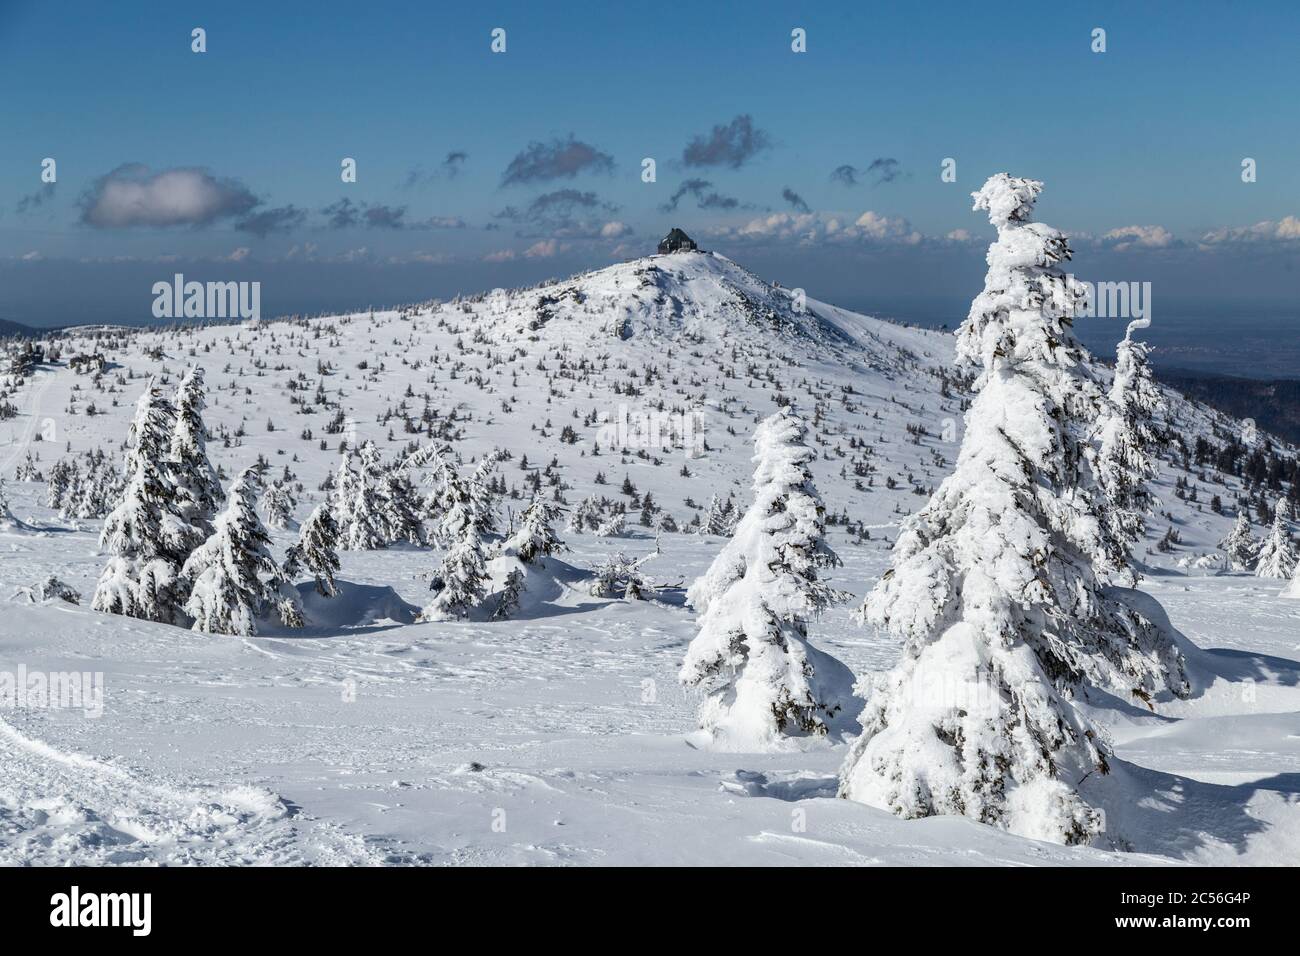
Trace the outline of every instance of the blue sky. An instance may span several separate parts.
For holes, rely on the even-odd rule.
[[[962,314],[979,285],[989,226],[970,210],[969,191],[1002,169],[1046,181],[1039,217],[1076,236],[1076,273],[1091,279],[1153,280],[1163,301],[1202,307],[1286,308],[1297,292],[1300,226],[1300,124],[1295,123],[1294,68],[1300,14],[1292,3],[1044,4],[879,4],[703,3],[691,5],[346,3],[0,2],[0,317],[34,323],[147,320],[152,283],[183,267],[187,277],[262,280],[264,310],[284,313],[405,301],[535,281],[645,253],[671,224],[764,274],[849,306],[923,318]],[[58,161],[53,189],[40,181],[43,158]],[[357,182],[340,182],[342,158],[357,160]],[[207,30],[207,53],[191,52],[192,28]],[[1241,182],[1242,158],[1258,161],[1258,181]],[[943,158],[957,160],[957,182],[940,182]],[[641,182],[642,158],[657,160],[657,182]],[[492,54],[490,31],[506,29],[506,53]],[[791,52],[793,28],[807,30],[807,53]],[[1106,29],[1106,53],[1091,52],[1093,28]]]

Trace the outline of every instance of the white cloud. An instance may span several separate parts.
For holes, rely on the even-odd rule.
[[[1206,233],[1201,240],[1203,245],[1213,245],[1227,243],[1267,242],[1288,242],[1300,239],[1300,218],[1291,214],[1278,221],[1266,220],[1246,227],[1225,227]]]
[[[1161,225],[1130,225],[1110,230],[1103,235],[1103,240],[1114,242],[1114,248],[1122,250],[1135,246],[1146,248],[1165,248],[1174,244],[1175,240],[1172,234]]]
[[[714,236],[752,242],[781,241],[809,245],[828,243],[866,243],[916,245],[924,239],[905,218],[885,216],[868,210],[852,222],[842,214],[817,212],[813,213],[780,212],[754,219],[739,227],[729,227],[712,231]]]
[[[206,170],[198,168],[177,168],[153,172],[140,164],[129,164],[117,168],[97,180],[83,202],[82,221],[89,225],[102,228],[161,227],[184,225],[203,226],[225,217],[245,214],[258,205],[258,200],[245,186],[234,180],[216,178]]]
[[[527,258],[551,258],[558,254],[564,247],[555,239],[540,240],[524,251],[523,255]]]
[[[492,252],[484,256],[484,261],[494,263],[498,263],[511,261],[516,258],[516,254],[514,250],[510,249],[504,249]]]
[[[604,224],[599,231],[602,238],[612,239],[621,237],[629,234],[633,232],[632,228],[626,224],[620,221],[611,221]]]

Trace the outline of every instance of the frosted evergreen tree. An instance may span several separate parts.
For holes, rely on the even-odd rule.
[[[471,485],[460,478],[450,464],[443,461],[440,466],[446,507],[437,535],[447,549],[431,584],[435,596],[420,614],[421,621],[438,621],[466,617],[471,609],[481,604],[485,597],[488,578],[483,541],[477,519],[479,515],[471,494]]]
[[[334,575],[340,570],[340,562],[337,554],[339,530],[328,505],[322,504],[316,507],[300,528],[298,542],[288,548],[283,568],[283,576],[288,579],[296,577],[301,570],[306,569],[314,575],[316,591],[322,596],[329,598],[339,594]]]
[[[51,467],[47,487],[47,494],[46,503],[49,508],[61,509],[67,492],[79,470],[75,459],[60,459]]]
[[[279,480],[269,482],[259,502],[268,527],[278,530],[286,530],[293,525],[293,515],[297,504],[289,488]]]
[[[589,530],[593,530],[599,526],[601,519],[600,512],[595,496],[587,496],[571,512],[565,529],[570,533],[582,533]]]
[[[360,469],[353,472],[348,462],[339,471],[336,492],[339,501],[344,502],[340,519],[341,536],[340,543],[345,550],[373,550],[385,547],[388,542],[385,525],[384,512],[385,503],[382,492],[383,477],[378,452],[372,441],[365,441],[359,449]]]
[[[730,524],[722,502],[717,494],[713,494],[707,507],[704,518],[699,527],[699,534],[704,535],[726,536],[731,533]]]
[[[174,422],[173,412],[155,379],[149,381],[139,401],[128,434],[128,450],[124,464],[125,484],[117,504],[105,519],[99,545],[112,556],[100,577],[92,603],[94,610],[168,623],[182,623],[184,590],[177,578],[195,536],[195,528],[172,511],[177,500],[168,461],[170,437]]]
[[[1149,326],[1149,320],[1137,320],[1128,326],[1125,337],[1118,345],[1114,377],[1108,397],[1107,411],[1101,431],[1096,475],[1109,500],[1103,515],[1116,539],[1123,545],[1126,560],[1112,575],[1117,582],[1129,586],[1136,585],[1137,576],[1131,565],[1132,551],[1147,533],[1146,518],[1157,503],[1147,484],[1157,473],[1155,452],[1160,440],[1154,421],[1155,414],[1164,408],[1163,398],[1153,379],[1148,360],[1149,348],[1146,343],[1132,340],[1133,329]]]
[[[520,526],[505,543],[503,549],[506,554],[513,555],[526,564],[536,564],[542,557],[552,555],[565,548],[564,542],[559,539],[552,526],[561,513],[559,507],[538,493],[525,510],[520,520]]]
[[[1297,557],[1296,550],[1285,515],[1286,510],[1285,503],[1280,501],[1275,509],[1270,533],[1259,549],[1255,575],[1262,578],[1286,580],[1292,577],[1297,565]]]
[[[25,456],[24,461],[16,468],[15,472],[14,481],[22,483],[43,481],[44,477],[36,465],[31,452],[29,450]]]
[[[507,575],[492,616],[493,620],[502,620],[510,618],[518,611],[522,594],[525,590],[525,577],[523,571],[517,567],[511,569]]]
[[[846,702],[850,681],[845,667],[809,645],[807,622],[847,596],[821,581],[820,572],[840,562],[825,540],[824,508],[808,467],[817,454],[806,442],[807,427],[788,406],[762,423],[755,432],[754,500],[729,541],[707,571],[689,590],[688,598],[699,614],[699,631],[688,648],[679,676],[685,686],[703,689],[709,695],[699,710],[700,724],[722,747],[763,750],[782,737],[823,733]]]
[[[620,537],[626,534],[626,515],[622,512],[615,512],[599,522],[593,533],[597,537]]]
[[[381,503],[381,518],[385,537],[388,543],[408,542],[419,546],[427,542],[422,514],[423,504],[417,491],[399,462],[383,468],[379,488],[379,496]]]
[[[1239,508],[1234,526],[1230,533],[1217,546],[1225,552],[1229,566],[1232,570],[1242,572],[1250,571],[1256,563],[1260,544],[1251,534],[1251,524],[1245,508]]]
[[[0,474],[0,528],[4,528],[9,529],[17,526],[18,522],[12,512],[5,485],[5,479]]]
[[[281,572],[271,554],[269,536],[256,511],[257,492],[260,481],[257,467],[248,467],[239,474],[232,485],[226,509],[215,520],[213,533],[185,562],[182,573],[189,584],[189,596],[184,609],[193,621],[192,630],[246,636],[255,635],[257,618],[269,608],[279,608]]]
[[[1086,300],[1086,290],[1056,267],[1071,256],[1064,235],[1030,219],[1042,183],[998,173],[974,195],[976,209],[986,210],[999,236],[988,251],[986,284],[957,335],[958,362],[981,371],[954,473],[946,478],[922,510],[905,520],[889,569],[863,603],[863,619],[903,641],[902,661],[890,672],[865,678],[857,689],[867,701],[862,727],[841,771],[840,796],[887,808],[902,816],[963,815],[1034,838],[1082,844],[1099,832],[1100,819],[1077,789],[1084,779],[1103,787],[1109,757],[1099,734],[1071,702],[1092,683],[1148,700],[1161,691],[1184,697],[1190,689],[1174,640],[1103,589],[1093,565],[1112,552],[1100,514],[1104,499],[1091,472],[1087,442],[1101,393],[1088,385],[1086,357],[1070,331],[1071,318]]]
[[[202,418],[205,401],[203,370],[198,366],[190,366],[177,387],[173,403],[175,419],[169,437],[168,457],[175,490],[174,511],[194,529],[186,551],[191,550],[212,531],[212,520],[223,500],[220,482],[206,452],[206,431]]]
[[[485,537],[498,534],[497,496],[492,481],[495,470],[502,456],[500,452],[495,451],[483,458],[475,469],[467,483],[470,504],[474,523],[480,536]]]

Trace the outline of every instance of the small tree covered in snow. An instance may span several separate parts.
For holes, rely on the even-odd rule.
[[[1225,552],[1231,570],[1242,572],[1251,570],[1256,562],[1260,543],[1251,534],[1251,524],[1245,508],[1240,508],[1233,529],[1218,545],[1221,550]]]
[[[806,442],[807,425],[787,406],[760,425],[755,434],[754,502],[740,520],[735,533],[705,574],[690,587],[687,598],[700,614],[699,632],[689,646],[679,677],[685,686],[703,688],[709,695],[699,710],[700,723],[720,744],[747,749],[763,749],[784,735],[822,734],[845,703],[827,671],[844,671],[808,643],[807,621],[847,596],[821,581],[820,572],[840,562],[825,540],[824,508],[808,467],[818,455]]]
[[[289,529],[293,523],[293,518],[296,502],[290,489],[278,479],[269,483],[261,498],[260,505],[268,527],[279,530]]]
[[[178,578],[182,565],[196,536],[195,527],[174,512],[177,499],[168,462],[170,438],[174,421],[173,411],[155,380],[150,380],[139,400],[128,436],[129,449],[125,461],[126,484],[117,504],[104,521],[99,544],[112,555],[99,580],[91,605],[95,610],[168,623],[181,623],[184,589]]]
[[[1291,577],[1297,566],[1297,553],[1285,516],[1285,504],[1280,501],[1274,512],[1274,517],[1270,533],[1259,549],[1256,573],[1261,578],[1286,580]]]
[[[488,577],[483,542],[476,518],[478,514],[471,496],[471,485],[462,480],[448,462],[441,460],[439,464],[445,510],[437,534],[447,550],[431,583],[435,596],[419,616],[424,622],[466,617],[471,609],[481,604],[485,596]]]
[[[730,501],[723,502],[717,494],[713,494],[708,505],[704,518],[699,527],[699,535],[730,536],[735,532],[734,507]]]
[[[168,453],[176,496],[175,511],[196,530],[191,548],[211,532],[213,518],[223,499],[220,482],[206,452],[206,432],[202,417],[205,401],[203,369],[192,365],[186,372],[176,390],[174,401],[175,416],[169,439]]]
[[[5,486],[5,479],[0,474],[0,528],[15,527],[17,520],[12,513]]]
[[[537,563],[541,557],[552,555],[565,548],[564,542],[559,539],[552,526],[560,514],[560,507],[537,494],[521,516],[520,526],[504,544],[504,552],[518,557],[520,561],[530,564]]]
[[[601,521],[600,510],[595,496],[588,496],[581,501],[571,512],[566,525],[566,531],[579,534],[585,531],[594,530],[598,527]]]
[[[1146,533],[1146,517],[1157,503],[1147,484],[1157,473],[1154,451],[1160,443],[1153,416],[1164,407],[1162,396],[1152,377],[1148,360],[1149,348],[1146,343],[1131,339],[1134,329],[1149,326],[1149,320],[1139,320],[1129,324],[1124,339],[1118,344],[1114,378],[1108,397],[1107,413],[1103,421],[1097,465],[1098,479],[1109,500],[1103,514],[1130,561],[1133,549]],[[1136,574],[1127,560],[1115,573],[1115,580],[1130,586],[1136,583]]]
[[[338,590],[334,575],[340,570],[340,563],[337,553],[339,530],[328,505],[322,504],[317,506],[300,528],[299,540],[288,549],[283,567],[283,577],[293,579],[304,568],[315,576],[315,586],[318,593],[327,598],[337,596]]]
[[[473,520],[479,535],[484,538],[498,533],[497,494],[494,490],[492,482],[496,468],[502,457],[502,453],[497,450],[483,457],[465,484]]]
[[[182,573],[190,585],[185,610],[193,620],[192,630],[247,636],[256,634],[256,619],[270,606],[279,606],[281,572],[269,551],[269,536],[256,511],[257,490],[260,482],[257,467],[248,467],[239,474],[232,485],[226,509],[216,518],[212,535],[186,560]]]
[[[525,576],[521,569],[515,567],[510,570],[506,576],[503,587],[492,615],[494,620],[504,620],[514,615],[519,609],[521,596],[525,590]]]
[[[424,503],[400,462],[383,467],[380,483],[379,492],[382,504],[380,511],[384,535],[388,543],[404,542],[417,545],[425,544],[426,538],[422,512]]]
[[[1089,467],[1087,443],[1101,393],[1089,386],[1086,356],[1068,328],[1087,292],[1055,266],[1071,255],[1064,235],[1030,219],[1042,183],[998,173],[975,195],[975,209],[986,209],[999,237],[989,250],[986,284],[957,336],[958,362],[982,367],[956,467],[922,510],[905,520],[889,569],[864,602],[863,619],[903,640],[903,660],[890,672],[861,681],[863,733],[854,743],[842,769],[840,795],[913,817],[955,813],[1043,840],[1085,843],[1100,830],[1100,819],[1077,790],[1081,780],[1109,770],[1108,755],[1097,733],[1069,701],[1093,682],[1148,699],[1156,692],[1189,693],[1183,662],[1171,638],[1104,590],[1094,567],[1112,553],[1099,513],[1105,505]]]
[[[624,513],[617,511],[600,521],[594,531],[595,536],[603,538],[610,537],[620,537],[626,535],[626,517]]]
[[[336,520],[340,528],[340,544],[346,550],[372,550],[386,547],[388,540],[384,511],[385,501],[382,492],[383,475],[378,452],[372,441],[365,441],[359,450],[360,468],[354,471],[346,458],[338,471],[335,490]]]
[[[623,553],[608,555],[591,569],[593,576],[589,585],[591,596],[607,598],[621,597],[627,601],[647,599],[657,594],[659,587],[653,578],[644,570],[644,566],[660,556],[659,544],[657,539],[655,551],[638,558],[632,558]]]

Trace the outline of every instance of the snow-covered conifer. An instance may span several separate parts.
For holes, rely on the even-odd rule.
[[[504,544],[504,553],[513,555],[526,564],[538,563],[539,558],[553,554],[565,548],[564,542],[559,539],[552,526],[559,516],[560,508],[539,494],[535,496],[521,517],[519,527]]]
[[[1256,575],[1262,578],[1288,580],[1296,570],[1297,562],[1296,550],[1285,515],[1285,503],[1280,501],[1274,512],[1274,517],[1269,535],[1264,540],[1259,550],[1256,568]]]
[[[339,523],[341,532],[340,543],[345,550],[372,550],[385,547],[388,543],[385,527],[382,487],[383,478],[378,451],[372,441],[365,441],[359,449],[360,467],[356,472],[352,470],[349,462],[344,462],[338,473],[336,496],[341,505]]]
[[[1117,582],[1130,586],[1136,584],[1137,576],[1131,565],[1132,550],[1146,533],[1146,517],[1157,503],[1147,484],[1157,471],[1154,451],[1160,442],[1153,418],[1164,406],[1161,394],[1153,379],[1148,360],[1149,346],[1132,338],[1133,329],[1149,326],[1149,320],[1137,320],[1128,326],[1125,337],[1118,345],[1114,377],[1108,396],[1097,458],[1097,477],[1109,501],[1102,514],[1110,525],[1113,534],[1122,545],[1127,559],[1113,574]]]
[[[438,530],[438,538],[447,549],[430,586],[436,595],[420,614],[420,620],[433,621],[466,617],[471,609],[481,604],[485,596],[488,576],[482,536],[477,520],[479,513],[471,496],[471,486],[460,478],[450,464],[444,460],[440,466],[446,509]]]
[[[1235,571],[1243,572],[1251,570],[1257,560],[1260,543],[1252,536],[1250,519],[1245,508],[1240,508],[1233,529],[1217,546],[1225,552],[1230,568]]]
[[[521,596],[525,589],[525,574],[520,568],[516,567],[510,570],[506,576],[505,582],[492,615],[494,620],[504,620],[514,615],[519,609]]]
[[[822,734],[847,701],[850,681],[843,665],[812,647],[808,640],[807,621],[847,596],[823,582],[819,572],[840,562],[825,540],[824,508],[808,467],[817,454],[805,441],[808,426],[787,406],[761,424],[755,434],[754,501],[740,521],[735,533],[706,573],[690,587],[688,598],[700,615],[699,632],[689,646],[679,677],[686,686],[703,688],[709,695],[699,710],[700,724],[718,744],[735,749],[764,749],[783,736]]]
[[[212,520],[223,499],[220,482],[206,452],[206,431],[202,418],[205,401],[203,370],[198,366],[190,366],[177,387],[174,399],[174,422],[169,436],[168,455],[175,492],[174,511],[193,528],[186,553],[204,539],[212,531]]]
[[[381,518],[385,537],[388,543],[405,542],[420,545],[425,544],[426,536],[422,513],[423,505],[420,496],[400,462],[383,467],[378,491],[381,503]]]
[[[593,533],[597,537],[620,537],[626,533],[626,517],[624,513],[617,511],[600,521]]]
[[[579,534],[589,530],[593,530],[600,525],[601,518],[596,496],[592,495],[583,499],[571,512],[566,525],[566,531]]]
[[[193,620],[192,630],[247,636],[256,634],[256,619],[270,607],[279,608],[281,572],[271,554],[269,536],[256,511],[257,491],[260,480],[257,467],[247,467],[237,476],[231,488],[226,508],[215,520],[213,533],[185,562],[182,573],[189,585],[189,596],[184,609]]]
[[[860,681],[859,692],[867,701],[862,730],[841,769],[841,796],[890,809],[903,817],[960,814],[1025,835],[1065,843],[1087,843],[1100,829],[1099,817],[1078,789],[1086,778],[1103,787],[1109,757],[1098,733],[1070,701],[1091,683],[1148,700],[1161,691],[1184,697],[1189,691],[1184,662],[1172,639],[1103,587],[1096,566],[1122,561],[1100,516],[1105,500],[1090,466],[1088,443],[1101,392],[1089,383],[1086,356],[1070,331],[1071,319],[1087,298],[1084,288],[1056,267],[1071,256],[1065,236],[1030,219],[1042,183],[998,173],[974,195],[976,209],[986,210],[999,236],[988,251],[986,283],[957,335],[958,360],[981,368],[956,467],[922,510],[905,520],[889,569],[863,604],[864,621],[903,640],[903,659],[892,671]]]
[[[340,570],[340,563],[337,553],[339,530],[329,506],[323,503],[315,508],[300,529],[298,542],[288,549],[283,568],[283,576],[291,580],[304,568],[315,576],[315,586],[318,593],[327,598],[337,596],[338,590],[334,575]]]
[[[296,502],[290,489],[281,481],[275,480],[268,483],[260,501],[260,506],[265,518],[265,522],[268,527],[278,530],[286,530],[292,526]]]
[[[150,380],[137,404],[135,415],[129,430],[124,472],[127,481],[115,508],[106,516],[99,544],[112,555],[99,580],[92,603],[94,610],[169,623],[179,623],[182,619],[183,586],[177,580],[195,534],[194,526],[173,512],[176,497],[168,460],[170,436],[174,421],[173,411],[156,380]]]

